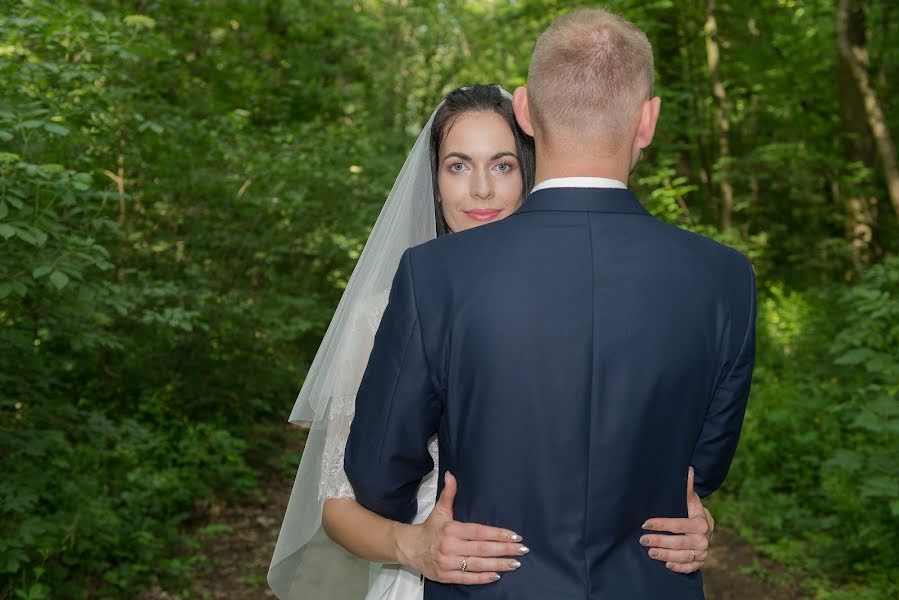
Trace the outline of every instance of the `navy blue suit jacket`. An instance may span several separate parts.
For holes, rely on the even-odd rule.
[[[446,469],[459,479],[454,518],[509,528],[521,534],[530,550],[520,569],[487,586],[460,586],[426,582],[426,599],[702,599],[702,575],[672,573],[638,544],[644,521],[651,516],[686,516],[686,478],[689,465],[695,468],[696,489],[703,497],[722,485],[736,448],[749,391],[754,358],[755,282],[750,262],[734,250],[651,217],[628,190],[566,188],[535,191],[519,211],[502,221],[438,239],[409,250],[403,256],[356,401],[356,412],[346,450],[345,469],[360,504],[386,517],[409,522],[416,512],[415,494],[421,478],[433,468],[426,441],[438,432],[441,486]]]

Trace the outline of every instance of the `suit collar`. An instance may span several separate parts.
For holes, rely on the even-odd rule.
[[[622,213],[649,215],[631,191],[624,189],[602,188],[549,188],[531,193],[517,212],[522,213],[540,211],[563,211],[586,212]]]

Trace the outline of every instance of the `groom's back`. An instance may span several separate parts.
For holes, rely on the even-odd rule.
[[[709,407],[744,344],[753,308],[753,280],[747,260],[733,250],[651,218],[626,190],[554,189],[533,193],[520,212],[501,222],[414,248],[411,259],[425,349],[447,392],[439,435],[441,468],[459,477],[456,519],[498,525],[519,532],[531,550],[520,570],[489,586],[467,587],[429,583],[428,598],[688,598],[701,597],[701,577],[675,574],[648,557],[638,541],[648,516],[685,516],[686,473],[692,462],[706,494],[721,483],[736,442],[733,432],[703,432],[702,437],[728,437],[733,441],[713,448],[716,456],[694,455],[704,422],[707,428]],[[732,415],[721,427],[732,426]]]

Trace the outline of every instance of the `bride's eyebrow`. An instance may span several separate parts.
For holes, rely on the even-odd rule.
[[[460,152],[451,152],[444,156],[443,160],[453,157],[463,160],[471,161],[472,159],[470,156]],[[517,160],[518,156],[513,152],[508,151],[505,151],[494,154],[489,160],[493,161],[506,156],[511,156]]]
[[[459,152],[450,152],[444,156],[443,160],[453,157],[458,158],[462,160],[466,160],[471,161],[471,157],[463,153]]]

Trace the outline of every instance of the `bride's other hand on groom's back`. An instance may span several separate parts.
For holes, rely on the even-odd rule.
[[[708,556],[708,550],[715,524],[711,513],[704,507],[700,498],[694,489],[694,472],[692,466],[688,472],[687,489],[687,518],[650,518],[643,525],[644,529],[671,533],[647,534],[641,536],[640,544],[648,548],[649,556],[655,560],[664,561],[668,569],[680,573],[690,573],[701,569]]]

